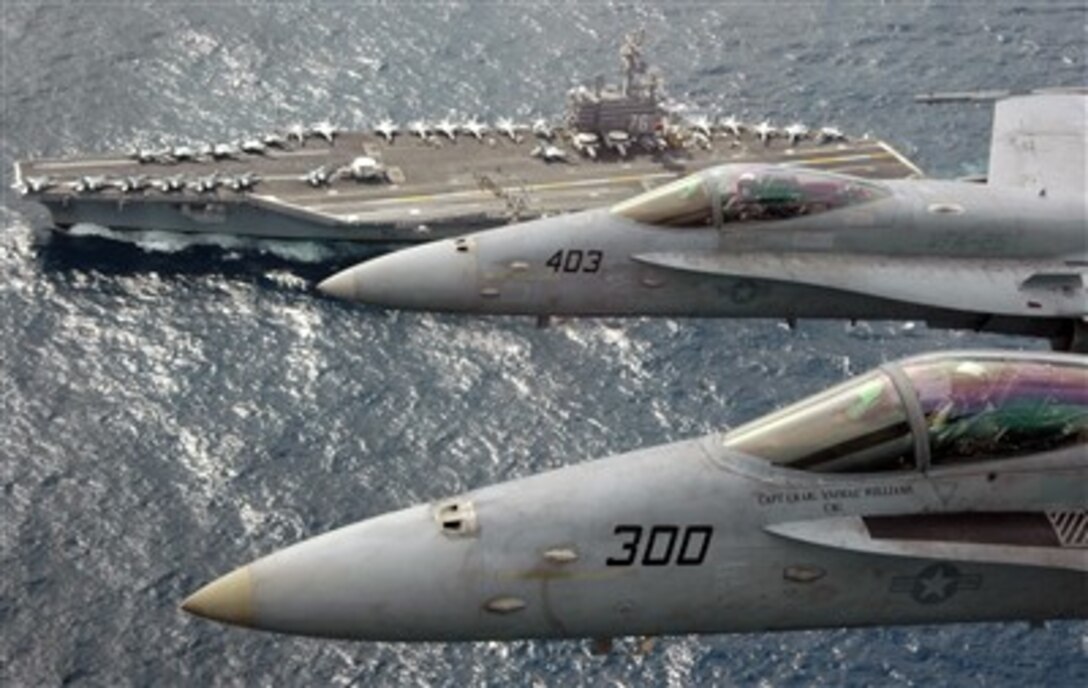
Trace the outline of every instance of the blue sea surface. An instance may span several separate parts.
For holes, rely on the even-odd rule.
[[[726,428],[890,359],[919,352],[964,347],[1042,348],[1033,340],[930,330],[920,324],[803,322],[793,331],[776,322],[651,319],[569,321],[541,330],[528,318],[485,318],[392,312],[333,301],[315,293],[314,281],[368,252],[329,245],[187,238],[151,232],[129,241],[104,228],[78,227],[80,237],[55,236],[42,209],[8,191],[16,158],[228,139],[302,121],[364,127],[384,118],[560,115],[567,88],[618,68],[616,50],[625,31],[646,27],[649,59],[663,71],[670,96],[697,109],[786,124],[795,120],[886,138],[933,176],[952,177],[985,171],[991,114],[988,105],[923,106],[911,99],[922,91],[1086,84],[1088,9],[1083,2],[478,2],[6,2],[0,8],[2,119],[0,139],[0,595],[0,686],[77,685],[823,685],[1088,686],[1088,623],[1065,622],[1034,629],[1022,623],[665,638],[647,655],[623,640],[609,657],[592,656],[585,642],[406,644],[329,642],[248,632],[189,617],[177,609],[182,598],[213,577],[289,543],[385,511],[544,469]]]

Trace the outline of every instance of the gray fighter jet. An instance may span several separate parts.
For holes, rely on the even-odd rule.
[[[1086,192],[1086,95],[1048,94],[1009,98],[997,103],[988,184],[932,180],[873,181],[792,166],[726,165],[691,175],[605,209],[537,220],[401,251],[343,271],[319,285],[328,294],[380,305],[413,309],[533,315],[639,315],[925,320],[929,325],[1049,337],[1057,348],[1088,351],[1088,233]]]
[[[522,139],[520,132],[524,127],[516,123],[508,117],[498,118],[495,127],[497,131],[515,143],[520,143]]]
[[[978,621],[1088,618],[1088,357],[1074,355],[961,352],[924,356],[890,364],[732,431],[572,466],[366,520],[296,544],[225,575],[186,599],[182,608],[197,615],[263,630],[340,638],[424,641],[628,636]]]
[[[273,132],[264,135],[260,141],[268,148],[285,149],[289,142],[289,138],[285,138],[285,136],[277,132]]]
[[[779,135],[780,133],[779,129],[770,124],[768,121],[764,120],[755,127],[754,131],[759,139],[760,139],[766,147],[771,139]]]
[[[76,193],[93,193],[103,190],[107,185],[108,181],[106,177],[102,175],[84,175],[75,180],[67,183],[68,187]]]
[[[210,174],[196,178],[187,183],[186,188],[201,194],[213,193],[222,185],[223,181],[217,170]]]
[[[474,117],[460,125],[460,130],[470,135],[478,141],[483,141],[486,135],[490,130],[489,126]]]
[[[129,153],[130,158],[142,164],[155,163],[170,157],[170,149],[150,149],[140,147],[132,149]]]
[[[214,144],[211,148],[210,155],[211,159],[216,160],[236,159],[242,152],[239,146],[233,143],[220,143]]]
[[[261,177],[255,173],[249,171],[230,177],[223,180],[227,187],[236,192],[242,192],[252,190],[261,181]]]
[[[239,151],[254,155],[264,155],[267,153],[268,145],[259,139],[243,139],[238,145]]]
[[[317,188],[329,185],[332,181],[332,173],[324,164],[310,171],[301,177],[300,180],[305,182],[312,187]]]
[[[308,135],[322,138],[331,145],[334,141],[335,136],[339,135],[339,129],[326,120],[313,125],[307,133]]]
[[[188,181],[184,175],[179,174],[151,181],[152,186],[164,193],[173,193],[182,191],[186,188]]]
[[[447,117],[435,124],[434,130],[441,134],[451,141],[455,141],[460,128]]]
[[[730,115],[729,117],[722,121],[720,126],[726,133],[731,134],[734,138],[739,137],[746,127],[735,115]]]
[[[151,186],[151,182],[147,176],[142,174],[130,175],[108,181],[108,184],[123,193],[133,193],[141,191]]]
[[[11,187],[18,191],[21,195],[38,194],[55,186],[57,182],[53,178],[48,175],[32,176],[17,180]]]
[[[387,143],[392,144],[399,131],[399,126],[390,119],[385,118],[374,127],[374,132],[383,137],[383,138]]]

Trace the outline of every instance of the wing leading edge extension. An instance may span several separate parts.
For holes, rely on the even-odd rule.
[[[982,314],[1031,317],[1082,318],[1088,316],[1088,268],[1050,261],[990,260],[919,257],[887,257],[876,255],[835,255],[812,253],[752,253],[735,254],[707,253],[658,253],[635,255],[636,261],[662,268],[740,279],[770,280],[838,290],[935,308]]]
[[[1064,511],[1060,512],[985,512],[864,517],[854,516],[782,523],[765,526],[766,530],[779,536],[815,545],[854,552],[893,556],[903,556],[939,560],[1020,565],[1088,572],[1088,511]]]

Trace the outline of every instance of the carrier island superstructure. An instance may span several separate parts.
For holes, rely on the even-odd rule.
[[[86,222],[115,229],[154,230],[293,239],[416,243],[541,216],[607,205],[678,177],[717,164],[754,161],[779,162],[878,178],[900,178],[921,174],[917,167],[882,140],[847,137],[838,128],[743,122],[734,117],[679,115],[662,94],[660,79],[643,58],[641,35],[631,35],[621,49],[622,83],[610,86],[602,80],[570,90],[563,122],[498,120],[419,120],[403,123],[384,120],[364,130],[343,131],[326,122],[306,127],[300,125],[227,143],[174,146],[115,154],[22,160],[15,164],[15,187],[29,199],[46,206],[59,230]]]

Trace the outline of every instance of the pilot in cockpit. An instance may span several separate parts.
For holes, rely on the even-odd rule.
[[[739,222],[761,220],[778,220],[791,218],[805,213],[804,191],[797,179],[791,176],[765,173],[745,172],[738,177],[732,192],[723,194],[724,200],[722,207],[724,222]]]
[[[929,416],[930,435],[936,459],[968,459],[972,457],[995,452],[1001,441],[1003,429],[998,421],[996,411],[1000,404],[998,399],[994,398],[995,386],[984,365],[971,361],[965,361],[956,365],[950,372],[947,379],[948,389],[944,397]]]

